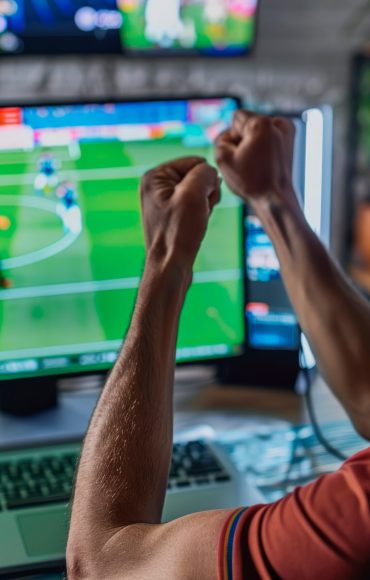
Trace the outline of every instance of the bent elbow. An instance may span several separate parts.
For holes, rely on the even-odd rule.
[[[88,577],[87,571],[83,560],[78,557],[74,555],[72,556],[67,554],[66,564],[67,574],[67,578],[70,580],[81,580]]]
[[[91,568],[91,563],[88,558],[85,551],[79,546],[75,543],[69,540],[68,542],[66,554],[66,562],[67,576],[68,580],[79,580],[90,579],[94,578],[94,574]]]

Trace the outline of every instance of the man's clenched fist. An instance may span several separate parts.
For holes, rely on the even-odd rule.
[[[294,146],[295,129],[293,124],[285,118],[264,116],[244,111],[239,111],[235,114],[232,128],[221,134],[216,143],[216,157],[217,163],[230,189],[245,200],[255,204],[262,200],[267,199],[274,201],[288,197],[296,204],[292,181],[292,170]]]
[[[157,259],[162,260],[173,257],[184,267],[192,267],[196,256],[207,229],[208,220],[213,208],[220,198],[220,181],[216,170],[207,164],[203,158],[195,157],[188,157],[166,163],[146,173],[142,180],[141,189],[141,195],[143,219],[147,251]]]

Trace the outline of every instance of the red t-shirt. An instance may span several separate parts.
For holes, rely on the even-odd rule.
[[[298,488],[291,494],[276,503],[237,510],[226,521],[219,541],[218,558],[219,580],[247,580],[280,578],[284,580],[370,580],[370,448],[352,457],[335,473],[327,475],[304,487]]]

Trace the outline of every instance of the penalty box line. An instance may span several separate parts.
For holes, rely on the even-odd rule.
[[[28,150],[13,150],[15,151],[0,150],[0,166],[27,164],[37,162],[42,156],[50,153],[58,161],[71,161],[75,160],[77,151],[81,153],[80,147],[75,147],[72,145],[62,145],[55,147],[45,147],[40,149],[36,147]]]

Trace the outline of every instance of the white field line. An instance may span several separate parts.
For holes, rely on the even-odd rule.
[[[0,194],[0,206],[13,206],[18,205],[24,207],[29,207],[34,209],[38,209],[46,211],[50,213],[56,214],[57,207],[57,203],[51,200],[42,197],[21,195],[23,196],[15,195],[4,195]],[[2,179],[0,175],[0,184]]]
[[[76,169],[72,170],[62,170],[58,172],[60,180],[72,180],[77,182],[107,180],[141,177],[149,168],[149,166],[139,166],[135,167],[118,167],[110,168],[88,169],[80,170]],[[35,175],[25,174],[20,176],[16,175],[6,175],[0,176],[0,186],[20,186],[33,184],[35,179]]]
[[[16,159],[14,158],[9,160],[5,160],[1,158],[1,152],[0,154],[0,166],[15,165],[25,165],[30,164],[30,160],[25,158],[26,159]],[[72,164],[74,163],[70,156],[69,155],[63,156],[59,156],[58,154],[57,159],[57,161],[64,163],[68,162],[68,163]],[[35,165],[37,162],[39,157],[35,157],[34,162],[35,160]],[[35,169],[37,172],[37,167]]]
[[[35,298],[61,296],[108,291],[112,291],[130,289],[138,289],[140,282],[140,277],[130,277],[132,278],[97,281],[92,281],[64,284],[48,285],[25,288],[0,290],[0,302],[11,300]],[[199,272],[194,274],[193,283],[198,284],[202,284],[216,282],[223,282],[240,280],[241,276],[241,271],[237,270],[221,270],[205,272]]]
[[[45,248],[17,257],[1,260],[1,267],[4,269],[13,269],[30,265],[54,256],[71,246],[80,235],[70,232],[64,235],[61,239]]]
[[[46,247],[16,257],[0,260],[1,267],[4,269],[12,269],[29,265],[39,261],[47,259],[63,251],[72,245],[79,235],[69,232],[60,239]],[[0,195],[0,206],[12,206],[16,205],[45,211],[57,215],[57,203],[44,198],[39,198],[35,196],[22,196]]]

